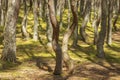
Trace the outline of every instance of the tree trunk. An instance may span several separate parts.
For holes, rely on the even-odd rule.
[[[68,53],[68,41],[70,37],[74,31],[75,27],[76,27],[78,22],[77,11],[77,0],[70,0],[71,5],[71,9],[73,16],[73,21],[72,25],[68,28],[66,33],[64,34],[62,46],[63,58],[64,61],[69,70],[70,72],[72,68],[73,70],[73,63]]]
[[[18,16],[20,3],[20,0],[13,0],[15,1],[11,0],[8,0],[8,6],[7,17],[5,18],[7,18],[5,23],[4,36],[4,46],[1,58],[3,59],[1,60],[12,62],[16,62],[16,24]]]
[[[65,2],[65,0],[58,0],[57,3],[58,1],[57,5],[57,9],[56,12],[58,18],[59,16],[59,25],[62,26],[62,17],[64,8]]]
[[[74,34],[73,34],[73,42],[72,45],[73,47],[76,47],[78,42],[78,23],[77,24],[74,31]],[[77,8],[78,8],[78,2],[77,2]],[[77,10],[77,16],[78,16],[78,10]],[[78,21],[77,21],[78,22]]]
[[[113,14],[112,16],[113,12],[112,14],[113,8],[113,4],[112,6],[113,1],[111,0],[109,0],[108,3],[108,23],[107,36],[107,43],[108,45],[112,44],[112,18]]]
[[[95,9],[94,7],[95,13],[95,19],[92,24],[92,25],[94,29],[94,42],[93,42],[95,46],[97,43],[98,39],[99,35],[98,37],[99,34],[98,29],[100,23],[101,15],[101,4],[100,6],[101,2],[102,1],[97,1],[93,4],[95,4]],[[98,6],[98,4],[99,4],[99,5]]]
[[[38,25],[39,27],[38,18],[38,4],[37,0],[34,0],[33,3],[34,9],[33,7],[34,20],[34,27],[33,40],[36,41],[38,40]]]
[[[101,2],[101,6],[102,10],[100,11],[102,12],[101,16],[102,14],[101,19],[102,17],[101,22],[101,29],[99,33],[99,38],[97,44],[97,53],[98,51],[97,56],[100,58],[104,58],[105,56],[104,50],[103,45],[104,47],[104,42],[106,34],[107,20],[107,0],[102,0]]]
[[[59,40],[59,26],[55,15],[55,11],[54,0],[48,0],[49,10],[50,18],[53,29],[53,33],[52,42],[53,50],[55,51],[56,57],[56,64],[54,72],[55,75],[60,75],[62,72],[62,51],[60,46],[58,42]]]
[[[45,0],[39,0],[39,14],[40,18],[43,18],[43,5],[44,7],[43,2]]]
[[[116,25],[117,22],[119,17],[119,13],[115,15],[114,16],[113,27],[116,32],[118,29]]]
[[[85,29],[89,20],[91,8],[91,0],[87,0],[85,7],[85,11],[84,15],[85,13],[84,19],[80,28],[80,33],[81,37],[84,42],[87,42],[87,36],[85,32]]]
[[[116,25],[117,22],[120,14],[120,0],[116,0],[114,1],[113,12],[114,12],[113,19],[114,17],[113,26],[114,30],[117,31],[118,29]]]
[[[71,11],[70,0],[67,0],[68,6],[68,29],[70,26],[71,17],[70,13]]]
[[[73,37],[73,41],[72,46],[75,47],[77,46],[78,40],[78,23],[74,31]]]
[[[2,0],[0,0],[0,24],[1,22],[1,14],[2,4]],[[1,23],[0,25],[1,27]]]
[[[26,3],[26,0],[22,0],[24,1],[24,17],[22,23],[22,30],[21,28],[23,38],[27,40],[29,39],[29,33],[27,31],[27,17],[29,10]]]
[[[7,12],[6,9],[7,4],[6,6],[6,0],[2,0],[1,3],[1,21],[0,25],[3,26],[5,25],[5,20],[6,12]]]
[[[80,16],[83,16],[84,14],[84,4],[85,0],[80,0]]]
[[[48,5],[46,5],[46,18],[48,19],[46,19],[47,25],[46,29],[47,27],[47,39],[48,41],[47,46],[51,48],[52,46],[52,37],[53,31],[52,24],[51,24],[49,12]],[[46,4],[48,3],[48,0],[46,0]]]

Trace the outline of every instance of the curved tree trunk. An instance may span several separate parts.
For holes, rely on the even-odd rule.
[[[53,33],[52,42],[53,50],[55,51],[56,57],[56,64],[54,72],[55,75],[60,75],[62,72],[62,51],[60,46],[58,42],[59,40],[59,27],[56,16],[55,15],[55,11],[54,0],[48,0],[49,10],[50,18],[53,29]]]
[[[13,0],[15,1],[11,0],[8,0],[8,5],[7,18],[6,16],[7,19],[6,20],[4,34],[4,46],[1,58],[3,59],[1,60],[12,62],[16,62],[16,24],[18,16],[20,3],[20,0]]]
[[[63,58],[64,61],[69,70],[73,69],[73,63],[68,53],[68,41],[70,37],[74,31],[76,26],[77,26],[78,21],[77,12],[77,0],[70,0],[71,5],[71,9],[73,16],[73,21],[72,25],[68,28],[66,33],[64,34],[62,46]]]
[[[114,2],[113,11],[115,14],[113,16],[114,20],[113,23],[113,27],[116,32],[118,29],[118,27],[116,25],[117,22],[120,14],[120,0],[115,0]],[[117,5],[116,6],[116,4],[117,4]]]
[[[77,46],[78,40],[78,22],[77,24],[74,31],[73,37],[73,41],[72,46],[75,47]],[[79,5],[79,1],[77,1],[77,9]],[[77,11],[77,17],[78,15],[78,9]]]
[[[84,19],[80,28],[80,33],[81,37],[84,42],[87,42],[87,36],[85,32],[85,29],[89,20],[91,8],[91,0],[87,0],[86,2],[85,9],[84,15],[85,13]]]
[[[22,23],[22,28],[21,29],[23,38],[27,40],[29,39],[29,33],[27,31],[27,17],[29,10],[27,7],[26,0],[22,0],[24,1],[24,17]]]
[[[94,42],[93,42],[95,46],[97,43],[99,34],[98,29],[100,23],[101,15],[101,7],[100,3],[101,5],[101,0],[98,1],[96,1],[95,4],[95,9],[94,7],[95,13],[95,19],[92,24],[92,25],[94,29]]]

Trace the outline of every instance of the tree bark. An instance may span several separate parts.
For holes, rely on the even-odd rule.
[[[67,0],[68,6],[68,29],[70,27],[71,15],[70,16],[71,9],[70,0]]]
[[[80,28],[80,33],[81,37],[84,42],[87,42],[87,36],[85,30],[86,27],[89,20],[91,8],[91,0],[87,0],[86,2],[84,16],[85,14],[84,19]]]
[[[5,26],[5,18],[7,10],[7,0],[2,0],[1,3],[1,21],[0,25],[3,26]]]
[[[69,71],[73,69],[73,63],[68,53],[68,41],[70,37],[74,31],[76,26],[77,26],[78,21],[77,12],[77,0],[70,0],[71,8],[72,13],[73,17],[73,21],[72,25],[68,28],[66,33],[64,34],[62,46],[63,58],[64,61],[69,70]]]
[[[38,4],[39,8],[39,14],[40,18],[43,18],[43,5],[44,7],[43,2],[45,0],[39,0],[39,6]]]
[[[97,53],[98,51],[97,56],[100,58],[104,58],[105,56],[104,48],[103,45],[104,47],[104,42],[106,35],[107,19],[107,0],[102,0],[101,2],[101,6],[102,10],[100,11],[102,12],[101,16],[102,14],[101,19],[101,29],[99,33],[99,38],[97,44]]]
[[[83,16],[84,14],[84,4],[85,0],[80,0],[80,16]]]
[[[77,24],[74,31],[74,34],[73,34],[73,42],[72,45],[73,47],[76,47],[78,42],[78,23]],[[79,3],[79,1],[77,1],[77,8],[78,8],[78,3]],[[77,10],[77,16],[78,16],[78,10]],[[78,21],[77,21],[78,22]]]
[[[34,20],[34,28],[33,39],[34,41],[38,41],[38,25],[39,27],[38,18],[38,4],[37,0],[34,0],[33,3],[34,9],[33,7]]]
[[[23,38],[27,40],[29,39],[29,33],[27,31],[27,17],[29,10],[29,8],[27,6],[26,0],[23,0],[24,2],[23,1],[24,5],[24,17],[22,23],[22,28],[21,29]]]
[[[16,62],[16,24],[18,16],[20,3],[20,0],[8,0],[8,6],[7,17],[5,18],[7,18],[5,23],[4,38],[4,46],[1,58],[2,60],[12,62]]]
[[[51,24],[49,12],[48,5],[46,5],[46,19],[47,25],[46,29],[47,27],[47,38],[48,42],[47,45],[50,49],[52,46],[52,37],[53,31],[52,24]],[[46,0],[46,4],[48,3],[48,0]]]
[[[74,31],[73,37],[73,41],[72,46],[75,47],[77,46],[78,40],[78,23]]]
[[[1,14],[2,4],[2,0],[0,0],[0,24],[1,22]],[[0,25],[1,27],[1,23]]]
[[[57,2],[57,6],[56,13],[58,18],[59,16],[59,25],[62,26],[62,17],[64,8],[65,2],[65,0],[58,0]]]
[[[54,0],[48,0],[49,10],[50,18],[53,29],[53,33],[52,42],[53,51],[54,49],[56,56],[56,64],[54,72],[55,75],[60,75],[62,72],[62,51],[58,41],[59,41],[59,26],[55,15],[55,11]]]
[[[113,25],[114,30],[117,31],[118,29],[116,25],[117,22],[120,14],[120,0],[115,0],[113,4],[114,4],[113,9],[114,14],[113,17],[114,18]]]
[[[111,0],[109,0],[108,3],[108,22],[107,35],[107,43],[108,45],[112,44],[112,20],[113,12],[112,14],[113,10],[113,4],[112,6],[113,1]]]
[[[94,13],[95,19],[92,24],[92,25],[94,29],[94,42],[93,42],[95,46],[97,43],[99,35],[98,28],[100,23],[101,17],[101,7],[100,3],[101,5],[101,0],[98,0],[100,1],[97,1],[93,4],[95,4],[94,7],[95,5],[94,11],[95,9],[95,15]]]

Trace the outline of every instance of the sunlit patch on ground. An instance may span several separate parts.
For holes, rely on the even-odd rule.
[[[46,32],[46,27],[47,25],[45,21],[41,19],[39,21],[40,25],[39,26],[39,33],[40,40],[36,42],[32,39],[32,36],[27,42],[27,40],[22,39],[21,28],[21,24],[23,16],[23,11],[20,11],[19,18],[17,26],[17,34],[16,38],[17,50],[16,56],[17,54],[17,60],[20,62],[16,64],[6,63],[0,61],[0,80],[59,80],[57,79],[62,80],[66,79],[69,80],[119,80],[120,78],[120,54],[120,32],[113,33],[113,44],[110,46],[105,45],[106,59],[101,60],[96,57],[96,46],[93,45],[93,28],[90,26],[93,24],[89,23],[88,22],[87,27],[86,32],[88,36],[88,40],[89,44],[87,44],[80,40],[78,42],[78,46],[74,48],[74,47],[71,46],[73,39],[70,39],[69,44],[69,49],[68,53],[69,53],[71,58],[75,61],[75,65],[77,65],[77,66],[74,70],[73,74],[68,75],[64,74],[67,72],[65,68],[63,68],[63,72],[65,72],[60,76],[56,76],[52,75],[55,65],[55,54],[52,49],[48,49],[47,45]],[[67,24],[68,10],[66,10],[64,11],[63,20],[63,25],[60,29],[60,41],[61,41],[65,32],[66,27],[67,29]],[[33,28],[34,24],[32,12],[31,11],[28,15],[28,23],[27,28],[28,32],[32,35],[33,33]],[[0,36],[0,57],[3,49],[3,36],[2,37]],[[3,35],[3,30],[4,29],[0,30],[0,35],[2,35]],[[81,25],[81,20],[79,23],[79,28]],[[120,26],[119,21],[117,25],[118,26]]]

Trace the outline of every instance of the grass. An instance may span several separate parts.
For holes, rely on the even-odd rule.
[[[20,63],[15,64],[13,63],[4,62],[0,61],[0,79],[6,80],[7,79],[21,79],[30,80],[28,79],[34,80],[36,76],[40,79],[39,80],[44,77],[44,80],[54,80],[52,79],[57,77],[52,76],[54,75],[50,72],[49,71],[50,66],[53,71],[55,64],[55,55],[53,51],[47,47],[46,42],[47,44],[47,40],[45,35],[46,33],[45,28],[46,30],[46,22],[42,20],[42,22],[40,19],[40,23],[41,31],[39,31],[40,35],[39,35],[43,43],[42,45],[39,41],[35,42],[32,38],[27,41],[26,41],[22,39],[21,30],[21,22],[23,17],[23,13],[24,12],[20,11],[19,20],[18,19],[17,30],[17,39],[16,37],[17,43],[17,54],[16,52],[17,58]],[[105,44],[106,59],[102,60],[103,59],[98,59],[95,55],[97,54],[96,49],[96,48],[93,44],[92,46],[93,36],[93,30],[91,26],[91,23],[88,23],[87,26],[86,32],[87,32],[90,44],[87,44],[83,42],[80,40],[78,42],[79,47],[78,45],[76,48],[71,47],[72,39],[72,38],[70,39],[69,44],[69,49],[68,53],[69,53],[71,58],[74,60],[80,62],[75,65],[81,65],[87,67],[85,66],[89,65],[84,63],[91,63],[91,65],[96,66],[96,64],[100,65],[99,67],[103,66],[107,68],[109,64],[110,69],[112,66],[116,66],[113,64],[117,64],[116,68],[117,67],[119,67],[120,63],[120,41],[114,40],[112,45],[110,46],[108,46]],[[33,16],[31,11],[28,15],[28,23],[27,28],[29,33],[33,34],[33,26],[34,22],[33,21]],[[81,74],[78,76],[74,75],[69,75],[69,77],[73,77],[71,76],[77,77],[82,77],[82,79],[81,80],[91,80],[91,77],[88,76],[92,76],[88,71],[88,75],[86,79],[85,77],[87,76],[79,76],[82,75],[84,74],[79,72],[78,74]],[[66,26],[67,24],[67,11],[65,11],[63,16],[64,16],[63,20],[64,25],[62,26]],[[0,36],[0,53],[2,53],[3,45],[2,40],[3,42],[3,37],[4,36]],[[62,27],[60,35],[61,40],[62,39],[65,29],[66,28]],[[3,28],[0,28],[0,35],[2,35],[3,31]],[[119,75],[120,74],[116,72],[116,74],[117,74]],[[117,24],[119,27],[119,22]],[[101,63],[102,61],[102,64],[99,64],[99,62]],[[58,77],[57,78],[61,78],[63,77]],[[85,69],[87,70],[89,71],[89,69]],[[79,26],[81,23],[80,21]],[[77,72],[78,71],[74,72],[77,73]],[[65,74],[62,75],[65,76]],[[76,80],[80,80],[78,79],[78,78]],[[77,68],[76,69],[77,71]],[[117,71],[117,68],[116,69]],[[9,76],[10,75],[12,76]],[[49,77],[51,78],[48,78]]]

